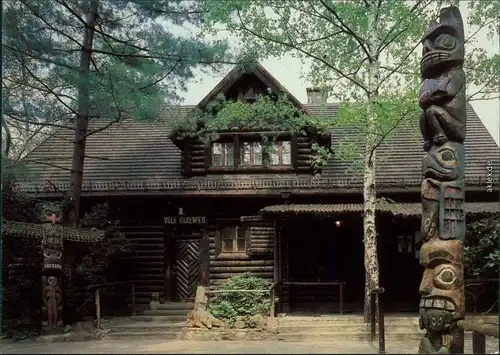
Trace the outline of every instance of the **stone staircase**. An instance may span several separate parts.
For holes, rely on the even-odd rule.
[[[155,310],[146,310],[140,315],[119,319],[109,321],[105,326],[110,331],[106,334],[105,339],[151,339],[160,338],[164,340],[182,339],[182,331],[186,324],[187,316],[188,312],[194,309],[194,303],[180,302],[172,302],[157,305]]]

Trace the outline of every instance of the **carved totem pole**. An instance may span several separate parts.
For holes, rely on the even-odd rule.
[[[423,148],[426,153],[422,163],[423,180],[421,189],[422,203],[422,222],[421,231],[424,242],[420,252],[420,262],[425,268],[419,290],[421,294],[419,322],[421,329],[426,329],[426,334],[420,344],[419,353],[424,354],[440,353],[463,353],[463,334],[457,326],[457,321],[464,318],[465,307],[463,271],[463,241],[465,232],[464,189],[464,143],[466,131],[465,75],[463,70],[464,56],[464,29],[461,14],[457,7],[441,8],[439,22],[432,21],[422,40],[423,50],[420,67],[422,81],[418,103],[423,110],[420,117],[420,127],[424,142]]]
[[[63,241],[63,227],[61,224],[62,217],[60,212],[49,205],[43,205],[41,216],[42,227],[44,231],[41,245],[43,262],[42,265],[42,282],[41,286],[42,292],[42,312],[43,316],[42,329],[45,333],[54,332],[58,332],[63,325],[62,314],[62,286],[63,272],[62,263]]]
[[[61,206],[53,204],[43,204],[41,210],[40,218],[41,224],[19,222],[15,222],[4,220],[3,223],[2,233],[28,238],[41,238],[42,258],[42,274],[41,279],[42,283],[41,288],[43,321],[42,319],[42,331],[44,334],[61,332],[63,324],[62,312],[63,298],[63,266],[62,262],[63,252],[63,241],[67,240],[81,242],[96,242],[101,241],[104,237],[106,232],[95,228],[85,229],[69,227],[62,225],[62,211]]]

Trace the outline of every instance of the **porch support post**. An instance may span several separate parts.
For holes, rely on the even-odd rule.
[[[164,232],[164,302],[168,302],[172,301],[173,297],[173,277],[174,247],[174,243],[172,233],[172,227],[169,225],[165,225]]]
[[[200,242],[200,261],[201,281],[201,285],[205,287],[209,287],[209,264],[210,260],[209,247],[209,238],[208,227],[205,225],[203,229],[203,236]]]

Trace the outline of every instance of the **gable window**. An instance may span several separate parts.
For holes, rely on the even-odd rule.
[[[224,142],[220,143],[212,143],[212,166],[217,167],[233,167],[234,163],[234,147],[233,143]]]
[[[245,232],[244,227],[234,226],[223,227],[221,233],[221,240],[222,244],[221,251],[224,253],[237,253],[246,252],[246,243]]]
[[[269,161],[270,165],[275,166],[286,166],[291,165],[291,141],[278,141],[273,143],[269,153]]]
[[[260,142],[243,142],[240,149],[241,154],[240,161],[242,166],[261,166],[263,161],[262,156],[262,147]]]

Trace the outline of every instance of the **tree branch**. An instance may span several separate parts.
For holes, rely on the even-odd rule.
[[[329,11],[330,11],[344,29],[346,31],[352,36],[354,37],[370,61],[374,61],[369,51],[365,46],[365,41],[358,36],[351,28],[344,23],[333,6],[333,4],[331,8],[324,0],[320,0],[320,3]]]
[[[253,35],[262,40],[276,43],[300,52],[311,58],[316,60],[322,63],[334,71],[339,75],[347,79],[360,88],[366,92],[368,92],[366,87],[360,82],[344,73],[340,70],[332,65],[322,58],[307,51],[290,43],[285,42],[272,38],[266,37],[248,28],[244,23],[239,10],[237,10],[238,17],[240,21],[240,25],[242,26],[242,30],[246,31]]]

